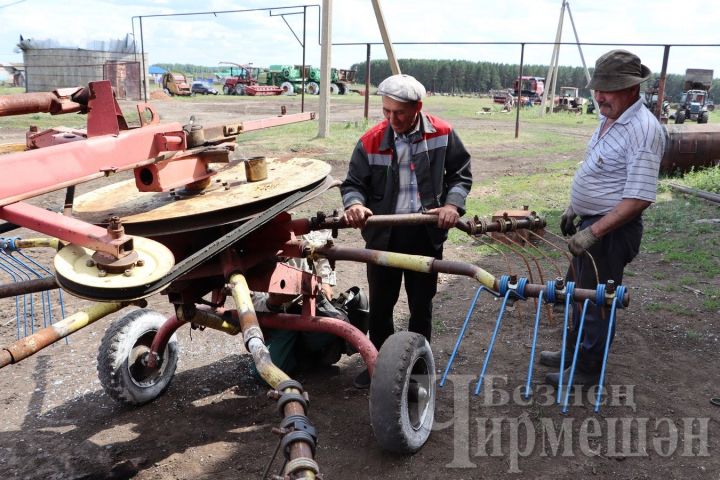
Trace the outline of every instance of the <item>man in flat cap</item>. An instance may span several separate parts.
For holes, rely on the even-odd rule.
[[[347,176],[341,187],[346,222],[354,228],[361,228],[368,249],[372,249],[442,258],[443,244],[447,237],[449,228],[453,227],[464,212],[465,201],[472,184],[470,155],[450,124],[422,111],[425,87],[412,76],[399,74],[385,79],[376,90],[382,98],[384,120],[366,132],[359,140],[352,155]],[[432,325],[432,300],[437,290],[437,274],[421,273],[367,264],[370,306],[370,339],[378,350],[388,337],[394,333],[393,312],[404,276],[410,314],[408,331],[422,334],[430,342]],[[365,226],[366,220],[374,214],[408,214],[422,212],[437,215],[437,224],[390,227]],[[357,388],[367,388],[371,381],[366,369],[353,382]]]
[[[570,203],[561,217],[561,230],[564,236],[570,236],[568,247],[574,256],[567,276],[578,288],[591,289],[612,279],[616,285],[622,284],[624,268],[638,253],[643,230],[641,213],[655,201],[659,166],[665,149],[666,135],[664,129],[640,98],[640,84],[649,78],[651,72],[636,55],[624,50],[612,50],[598,59],[588,88],[592,89],[600,111],[599,124],[588,145],[585,159],[576,172],[571,188]],[[585,318],[574,382],[578,384],[593,385],[597,383],[608,333],[609,312],[591,303]],[[578,305],[575,305],[572,330],[564,359],[566,364],[561,368],[561,352],[541,352],[539,363],[562,370],[571,362],[580,318]],[[546,382],[557,386],[560,372],[547,374]],[[609,333],[611,341],[615,329]],[[567,382],[567,368],[563,383]],[[574,223],[579,215],[579,223]]]

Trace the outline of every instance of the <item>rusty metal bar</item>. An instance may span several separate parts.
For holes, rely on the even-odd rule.
[[[513,275],[513,264],[509,259],[508,255],[499,248],[492,244],[492,240],[487,236],[478,236],[474,237],[481,242],[485,246],[495,251],[502,256],[507,266],[507,270],[509,275]]]
[[[665,89],[667,70],[668,61],[670,49],[670,45],[665,45],[661,70],[660,76],[658,81],[657,100],[654,113],[659,122],[661,121],[662,109],[662,104],[664,99],[665,93]]]
[[[527,218],[517,219],[513,222],[485,221],[477,217],[469,220],[458,220],[455,227],[470,235],[479,235],[489,232],[502,232],[522,229],[537,230],[546,227],[546,221],[529,213]],[[367,218],[366,226],[431,225],[437,223],[437,215],[433,214],[418,213],[414,214],[374,215]],[[296,220],[298,227],[293,230],[297,233],[307,233],[308,230],[350,228],[342,216],[326,216],[322,215],[309,220]],[[304,222],[310,222],[306,232],[300,225]]]
[[[16,363],[36,353],[46,347],[95,322],[100,319],[125,307],[132,304],[144,307],[147,303],[144,299],[134,302],[120,302],[98,303],[91,306],[86,310],[78,312],[48,327],[42,329],[30,336],[17,341],[4,349],[0,350],[0,368]]]
[[[45,92],[25,93],[10,95],[0,95],[0,117],[18,115],[37,113],[47,113],[54,114],[71,113],[81,111],[86,108],[86,105],[71,100],[72,96],[81,90],[80,88],[73,88],[69,89],[61,89],[55,92]]]
[[[534,279],[532,271],[532,268],[525,255],[522,253],[523,247],[516,242],[512,240],[509,236],[503,233],[503,237],[509,242],[504,244],[512,251],[519,256],[520,256],[527,268],[529,281],[532,283]],[[542,274],[541,269],[538,263],[534,257],[531,257],[531,259],[534,263],[540,275],[541,279],[541,283],[545,283],[542,279]],[[515,244],[518,248],[513,247]]]
[[[28,294],[60,288],[54,277],[50,276],[41,278],[1,285],[0,286],[0,298],[7,298],[25,294]]]

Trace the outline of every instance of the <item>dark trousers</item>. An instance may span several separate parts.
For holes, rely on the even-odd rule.
[[[605,283],[611,278],[617,286],[622,283],[625,266],[638,254],[643,231],[641,216],[604,236],[588,250],[594,259],[597,270],[597,278],[590,258],[585,254],[578,257],[574,257],[572,263],[573,268],[568,269],[567,279],[575,282],[577,288],[596,289],[598,282]],[[591,302],[588,306],[584,324],[581,346],[581,359],[586,360],[590,364],[595,366],[600,365],[596,362],[602,358],[608,334],[610,311],[606,308],[597,306]],[[573,311],[573,332],[577,332],[582,311],[582,303],[575,303]],[[602,216],[583,218],[578,226],[578,230],[588,228]],[[615,332],[614,328],[610,333],[611,342]],[[574,343],[567,346],[574,349]]]
[[[401,283],[404,277],[410,315],[408,331],[424,335],[430,342],[432,326],[432,301],[437,289],[437,273],[424,273],[368,264],[367,271],[369,290],[369,321],[370,339],[378,350],[386,339],[394,333],[393,310],[399,296]],[[425,226],[393,227],[388,251],[402,253],[442,258],[442,246],[438,249],[432,245]]]

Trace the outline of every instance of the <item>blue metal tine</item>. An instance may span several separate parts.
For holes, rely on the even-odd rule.
[[[529,361],[527,379],[524,396],[526,400],[530,398],[530,388],[532,377],[533,368],[539,325],[540,318],[542,310],[542,306],[543,290],[541,290],[538,296],[538,301],[535,319],[531,349],[530,359]]]
[[[15,263],[15,269],[20,273],[21,278],[28,280],[32,279],[28,271],[35,273],[32,269],[28,267],[25,263],[15,257],[12,252],[8,253],[4,249],[0,249],[5,253],[7,257]],[[26,298],[29,299],[30,313],[29,319],[31,328],[31,333],[34,333],[34,298],[33,294],[23,295],[24,303]],[[27,311],[24,305],[24,322],[28,321]]]
[[[9,254],[4,250],[6,249],[0,247],[0,268],[10,274],[15,283],[24,279],[17,271],[17,267],[13,266],[8,260],[2,257],[9,257]],[[16,301],[16,321],[18,325],[18,334],[19,332],[19,322],[22,321],[23,327],[23,336],[27,336],[27,294],[22,294],[22,320],[21,318],[20,311]],[[32,304],[32,299],[30,301]]]
[[[616,313],[616,309],[618,305],[618,302],[622,302],[622,298],[624,293],[624,288],[618,287],[612,303],[610,317],[608,324],[608,330],[602,364],[600,377],[598,383],[598,389],[594,411],[596,413],[599,411],[600,407],[607,362],[611,340],[611,333],[614,325]]]
[[[505,312],[507,301],[509,297],[513,292],[512,290],[508,290],[505,294],[498,315],[495,326],[487,352],[483,363],[482,370],[476,385],[475,395],[479,395],[482,385],[483,380],[485,375],[496,337],[501,324],[502,319]]]
[[[569,398],[572,387],[576,364],[579,354],[586,313],[590,300],[586,299],[584,302],[582,311],[576,335],[577,335],[573,357],[570,369],[566,391],[561,412],[566,413],[568,409]]]
[[[444,386],[448,374],[456,356],[470,320],[472,312],[473,312],[477,301],[481,292],[487,288],[481,285],[477,290],[475,295],[468,309],[465,320],[457,339],[454,348],[447,365],[440,382],[440,387]]]
[[[557,403],[561,403],[562,394],[565,359],[565,352],[567,341],[567,334],[569,315],[569,311],[572,299],[571,288],[568,288],[569,281],[566,285],[565,311],[564,316],[561,350],[560,353],[561,357],[560,362],[560,368],[558,384],[558,388]]]
[[[16,338],[19,339],[21,338],[20,331],[20,315],[19,296],[15,296],[15,300],[16,316],[15,318],[16,322]],[[15,274],[8,268],[3,264],[5,263],[1,256],[5,255],[4,251],[0,248],[0,269],[8,274],[12,279],[13,283],[17,283],[17,278]],[[23,301],[23,308],[24,306],[24,299]]]
[[[52,310],[51,295],[50,290],[46,292],[41,292],[47,301],[48,311],[47,322],[45,314],[43,320],[43,325],[46,326],[53,323],[53,315]],[[53,275],[53,273],[42,265],[30,257],[17,250],[17,253],[25,259],[49,275]],[[58,299],[60,304],[61,314],[61,319],[65,317],[64,312],[64,307],[61,288],[58,291]],[[43,276],[31,269],[39,279]],[[66,341],[67,343],[67,336]]]

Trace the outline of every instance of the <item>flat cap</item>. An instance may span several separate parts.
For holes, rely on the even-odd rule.
[[[426,91],[424,86],[412,76],[403,74],[398,74],[389,77],[380,83],[377,93],[382,96],[387,96],[399,102],[416,102],[421,100],[425,96]]]
[[[647,80],[651,74],[651,72],[648,67],[642,64],[640,59],[637,55],[625,50],[618,49],[612,50],[603,55],[596,61],[595,68],[593,75],[587,87],[593,90],[608,91],[616,91],[625,89],[639,84]]]

